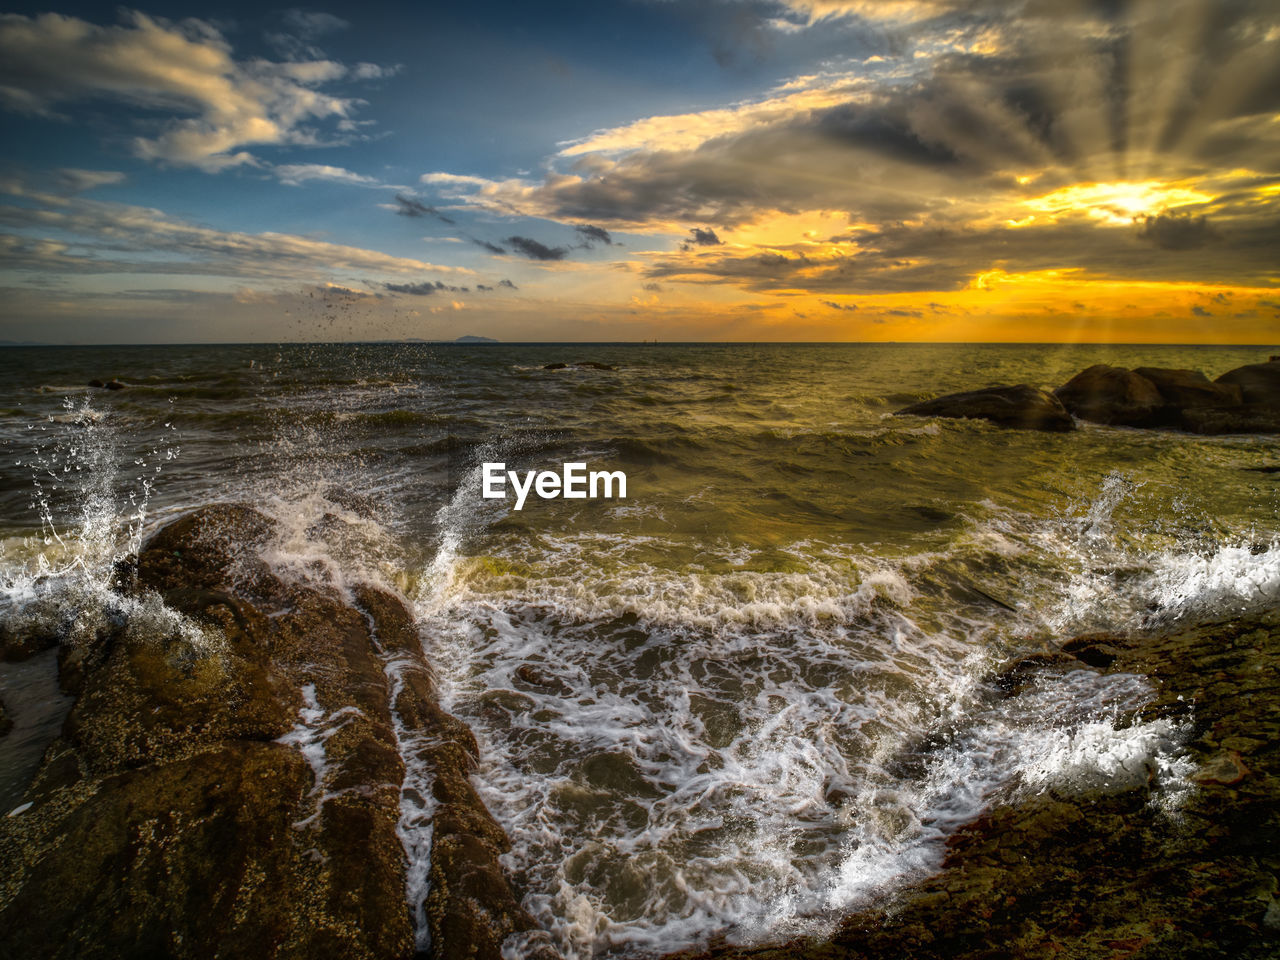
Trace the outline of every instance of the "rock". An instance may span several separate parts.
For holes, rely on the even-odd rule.
[[[1229,371],[1218,377],[1215,383],[1237,387],[1241,390],[1243,404],[1256,405],[1275,410],[1280,409],[1280,362],[1273,358],[1270,362],[1243,366]]]
[[[1197,434],[1214,435],[1238,433],[1280,433],[1280,406],[1258,403],[1249,403],[1230,407],[1206,407],[1183,410],[1180,416],[1180,424],[1184,430]]]
[[[1036,679],[1043,671],[1055,667],[1069,667],[1077,665],[1076,658],[1066,653],[1043,653],[1021,656],[995,674],[991,679],[995,686],[1007,694],[1018,693]]]
[[[568,368],[568,364],[563,362],[557,362],[544,365],[543,370],[559,370]]]
[[[1006,427],[1058,432],[1074,430],[1074,423],[1070,415],[1059,400],[1045,391],[1026,385],[989,388],[953,394],[914,404],[897,411],[897,415],[935,417],[985,419],[999,426]]]
[[[1082,371],[1053,392],[1071,414],[1088,421],[1112,425],[1135,426],[1154,426],[1167,419],[1165,399],[1155,384],[1139,373],[1103,364],[1097,364]]]
[[[105,388],[105,382],[99,379],[95,378],[88,381],[88,386],[94,388]]]
[[[199,510],[167,526],[144,544],[132,589],[144,609],[154,593],[187,618],[187,627],[160,618],[130,620],[88,643],[59,650],[65,684],[78,693],[59,740],[48,750],[24,798],[30,809],[0,820],[0,955],[36,958],[152,957],[407,958],[416,950],[411,904],[406,900],[406,853],[398,835],[406,756],[428,772],[437,805],[426,908],[436,957],[498,958],[504,937],[535,926],[519,905],[497,861],[508,842],[468,781],[477,746],[465,726],[439,709],[412,616],[395,596],[371,586],[356,589],[352,601],[316,587],[279,580],[256,551],[273,534],[273,522],[246,506],[222,505]]]
[[[44,624],[0,622],[0,659],[10,662],[19,662],[58,645],[59,639],[57,632],[51,630]]]
[[[526,684],[551,690],[562,695],[567,695],[572,692],[570,687],[560,678],[545,672],[532,664],[525,663],[515,669],[515,676]]]
[[[1146,379],[1155,385],[1161,396],[1167,403],[1179,410],[1196,407],[1232,406],[1242,403],[1241,391],[1235,384],[1213,383],[1200,371],[1149,367],[1135,368],[1133,373]]]
[[[2,700],[0,700],[0,737],[7,735],[11,730],[13,726],[13,722]]]
[[[104,387],[108,390],[120,390],[124,389],[126,385],[122,382],[116,379],[112,379],[105,382]]]

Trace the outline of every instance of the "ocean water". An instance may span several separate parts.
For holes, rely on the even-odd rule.
[[[106,588],[107,570],[160,524],[203,503],[246,500],[281,521],[265,556],[281,574],[335,589],[369,578],[397,590],[415,611],[445,706],[473,727],[484,753],[474,781],[514,843],[506,862],[533,914],[566,957],[651,956],[720,936],[742,943],[823,931],[842,911],[882,898],[939,864],[944,838],[988,805],[1023,794],[1152,779],[1171,817],[1190,784],[1178,725],[1127,719],[1153,693],[1143,677],[1077,672],[1003,700],[986,680],[1002,661],[1095,629],[1152,629],[1280,605],[1280,477],[1274,436],[1203,437],[1084,424],[1070,435],[1000,430],[984,423],[892,417],[915,399],[1002,382],[1056,386],[1092,362],[1200,368],[1212,377],[1276,349],[985,345],[367,345],[9,348],[0,353],[0,610],[11,629],[55,626],[72,642],[104,616],[127,616],[136,630],[198,630],[153,600],[122,607]],[[0,697],[22,706],[19,730],[0,743],[0,806],[13,807],[64,707],[40,664],[0,667]],[[574,461],[627,474],[626,500],[484,500],[479,465],[489,460],[527,471]],[[408,804],[400,833],[419,894],[430,847],[430,810]],[[580,360],[617,366],[615,371],[543,366]],[[113,393],[84,386],[92,377],[128,383]],[[410,771],[420,789],[430,771]]]

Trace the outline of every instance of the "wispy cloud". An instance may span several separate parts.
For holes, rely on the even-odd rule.
[[[284,184],[296,186],[311,180],[316,180],[364,186],[385,186],[376,178],[359,174],[341,167],[321,164],[289,164],[273,166],[272,171]]]
[[[0,226],[23,232],[6,234],[0,247],[0,269],[82,273],[119,273],[209,275],[281,282],[292,280],[323,282],[346,276],[384,275],[421,277],[424,273],[465,274],[471,271],[290,234],[224,231],[193,224],[155,209],[28,191],[22,193],[23,204],[0,205]],[[53,240],[27,235],[25,231],[52,232],[65,239]]]
[[[455,221],[439,212],[436,208],[427,204],[416,198],[399,192],[395,197],[395,204],[393,208],[398,215],[410,218],[434,218],[446,224],[453,225]]]

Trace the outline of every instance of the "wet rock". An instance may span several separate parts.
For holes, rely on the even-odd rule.
[[[1240,387],[1230,383],[1213,383],[1202,372],[1193,370],[1149,367],[1139,367],[1132,372],[1136,375],[1143,377],[1155,385],[1164,401],[1179,410],[1196,407],[1233,406],[1243,402]]]
[[[1270,362],[1243,366],[1230,371],[1218,377],[1215,383],[1237,387],[1241,390],[1242,403],[1280,410],[1280,361],[1273,358]]]
[[[1067,668],[1076,666],[1078,662],[1074,656],[1066,653],[1042,653],[1024,656],[1015,660],[992,677],[991,682],[1001,690],[1008,694],[1019,692],[1031,683],[1047,669],[1055,667]]]
[[[1153,382],[1137,372],[1098,363],[1082,371],[1065,384],[1053,392],[1071,414],[1084,420],[1111,425],[1134,426],[1153,426],[1167,419],[1166,400]]]
[[[108,390],[120,390],[125,389],[126,384],[116,379],[112,379],[105,382],[104,387]]]
[[[0,659],[10,662],[19,662],[58,645],[59,641],[58,633],[44,624],[34,623],[0,622]]]
[[[543,370],[561,370],[567,368],[569,364],[562,362],[555,362],[544,365]]]
[[[95,378],[88,381],[88,386],[92,388],[105,388],[105,382],[100,379]]]
[[[569,686],[560,678],[545,672],[532,664],[523,664],[515,670],[515,676],[526,684],[532,686],[547,689],[563,695],[571,692]]]
[[[221,504],[178,519],[150,539],[138,557],[135,591],[141,601],[155,592],[187,621],[124,622],[85,645],[60,649],[64,685],[78,694],[59,739],[49,750],[24,798],[31,805],[22,815],[0,819],[0,955],[38,958],[251,956],[269,958],[406,958],[414,954],[414,925],[406,893],[405,852],[397,834],[405,769],[401,749],[433,774],[437,808],[427,909],[437,957],[496,958],[507,934],[533,928],[496,861],[507,841],[468,781],[477,750],[467,727],[439,709],[413,619],[397,597],[372,587],[359,588],[351,601],[320,587],[281,581],[258,557],[257,548],[273,534],[273,522],[247,507]]]
[[[11,730],[13,726],[13,722],[2,700],[0,700],[0,737],[7,735]]]
[[[1187,409],[1181,412],[1180,423],[1183,429],[1189,432],[1208,435],[1218,435],[1236,433],[1280,433],[1280,406],[1256,403],[1227,407],[1208,407]]]
[[[897,411],[897,415],[934,417],[983,419],[1003,427],[1059,432],[1074,430],[1074,423],[1070,415],[1058,399],[1045,391],[1026,385],[989,388],[953,394],[914,404]]]

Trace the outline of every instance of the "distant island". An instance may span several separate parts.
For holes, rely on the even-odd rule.
[[[479,344],[496,343],[500,342],[499,340],[482,336],[472,335],[465,335],[457,338],[453,342],[461,344]]]

